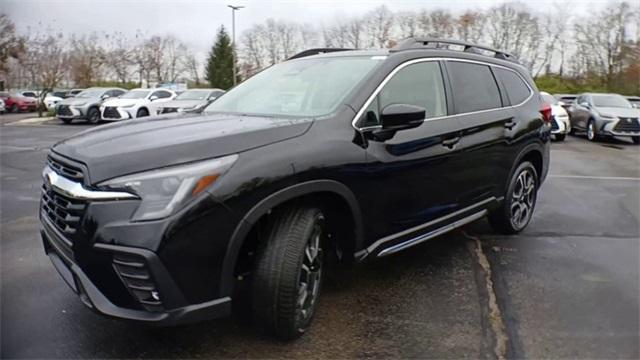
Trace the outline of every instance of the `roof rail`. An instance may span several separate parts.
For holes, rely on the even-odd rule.
[[[310,56],[319,54],[335,52],[346,51],[354,50],[355,49],[345,48],[315,48],[311,49],[305,50],[290,57],[286,60],[291,60]]]
[[[515,56],[503,51],[493,48],[487,46],[479,45],[463,41],[432,38],[415,38],[411,37],[404,40],[390,50],[392,52],[414,49],[441,49],[454,50],[449,47],[449,45],[461,46],[464,52],[472,53],[482,55],[486,55],[485,52],[492,52],[494,58],[505,60],[517,63],[519,63]]]

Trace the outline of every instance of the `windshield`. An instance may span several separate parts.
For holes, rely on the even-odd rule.
[[[599,107],[612,107],[627,108],[631,108],[631,105],[624,97],[616,95],[607,95],[603,96],[592,96],[594,106]]]
[[[319,58],[288,61],[274,66],[252,77],[221,97],[206,108],[205,112],[235,112],[255,114],[302,116],[317,116],[330,113],[342,102],[347,95],[379,62],[371,57],[335,57],[333,58]]]
[[[175,100],[203,100],[207,98],[210,93],[210,90],[188,90],[176,97]]]
[[[149,90],[133,90],[128,92],[121,96],[119,97],[122,99],[142,99],[146,97],[150,92]]]
[[[92,98],[101,96],[101,94],[105,91],[101,89],[92,89],[94,90],[88,89],[90,90],[86,90],[79,93],[74,97],[79,98]]]

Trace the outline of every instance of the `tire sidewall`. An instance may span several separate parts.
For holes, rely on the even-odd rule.
[[[100,120],[100,115],[99,111],[95,108],[90,108],[87,115],[87,121],[92,124],[97,124]],[[98,116],[95,117],[91,116],[94,114]]]
[[[140,109],[136,112],[136,118],[145,117],[149,116],[149,111],[144,108]]]
[[[587,125],[587,139],[590,141],[596,141],[597,137],[596,129],[594,120],[589,120],[588,124]],[[591,130],[592,137],[589,136],[590,130]]]

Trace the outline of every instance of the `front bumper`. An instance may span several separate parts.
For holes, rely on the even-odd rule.
[[[75,258],[73,250],[70,251],[68,242],[44,216],[41,219],[41,232],[46,252],[58,272],[69,286],[80,298],[85,305],[102,315],[156,325],[168,326],[178,324],[195,322],[229,315],[231,311],[231,297],[220,298],[196,304],[188,304],[184,297],[171,278],[157,255],[151,251],[139,248],[97,243],[93,245],[94,250],[100,253],[101,260],[111,258],[113,262],[113,271],[118,274],[123,284],[127,284],[120,269],[118,271],[118,256],[131,256],[141,260],[157,287],[157,291],[160,295],[162,306],[154,305],[156,310],[150,312],[147,306],[132,307],[124,305],[121,299],[117,304],[112,301],[114,294],[126,292],[111,288],[106,295],[93,281],[97,278],[102,279],[105,284],[107,275],[84,270]],[[132,297],[140,299],[136,292],[144,292],[143,287],[137,286],[143,290],[128,289]],[[118,287],[115,281],[110,287]]]
[[[633,125],[629,126],[622,126],[624,121],[627,119],[618,119],[616,120],[601,120],[602,123],[598,126],[599,132],[601,134],[613,136],[630,137],[640,137],[640,126],[637,119],[633,119]]]
[[[109,121],[109,122],[126,120],[135,118],[135,116],[124,108],[120,107],[108,107],[110,108],[104,107],[100,107],[101,117],[103,121]],[[131,107],[130,111],[132,112],[136,109]]]
[[[560,117],[554,116],[552,125],[551,130],[551,134],[567,134],[569,133],[571,129],[570,122],[568,117]]]
[[[56,116],[60,119],[81,119],[85,117],[86,112],[84,108],[77,107],[66,105],[57,105],[56,108],[58,112]],[[62,113],[60,113],[61,109],[59,108],[63,106],[67,107],[66,108],[66,110]]]

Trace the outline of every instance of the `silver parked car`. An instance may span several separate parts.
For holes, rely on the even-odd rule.
[[[572,132],[579,130],[586,131],[589,141],[595,141],[598,137],[607,136],[614,136],[631,137],[635,144],[640,144],[640,109],[634,108],[629,101],[619,94],[586,93],[580,95],[572,105],[571,110],[571,122]]]
[[[208,105],[223,94],[226,92],[220,89],[192,89],[184,92],[171,101],[165,103],[157,109],[157,114],[162,114],[179,112],[184,113],[199,113]]]
[[[119,88],[108,88],[94,87],[82,91],[73,97],[65,99],[59,102],[56,109],[57,117],[65,123],[69,124],[76,119],[84,119],[93,124],[97,123],[101,120],[99,106],[107,99],[116,98],[126,93],[126,90]]]

